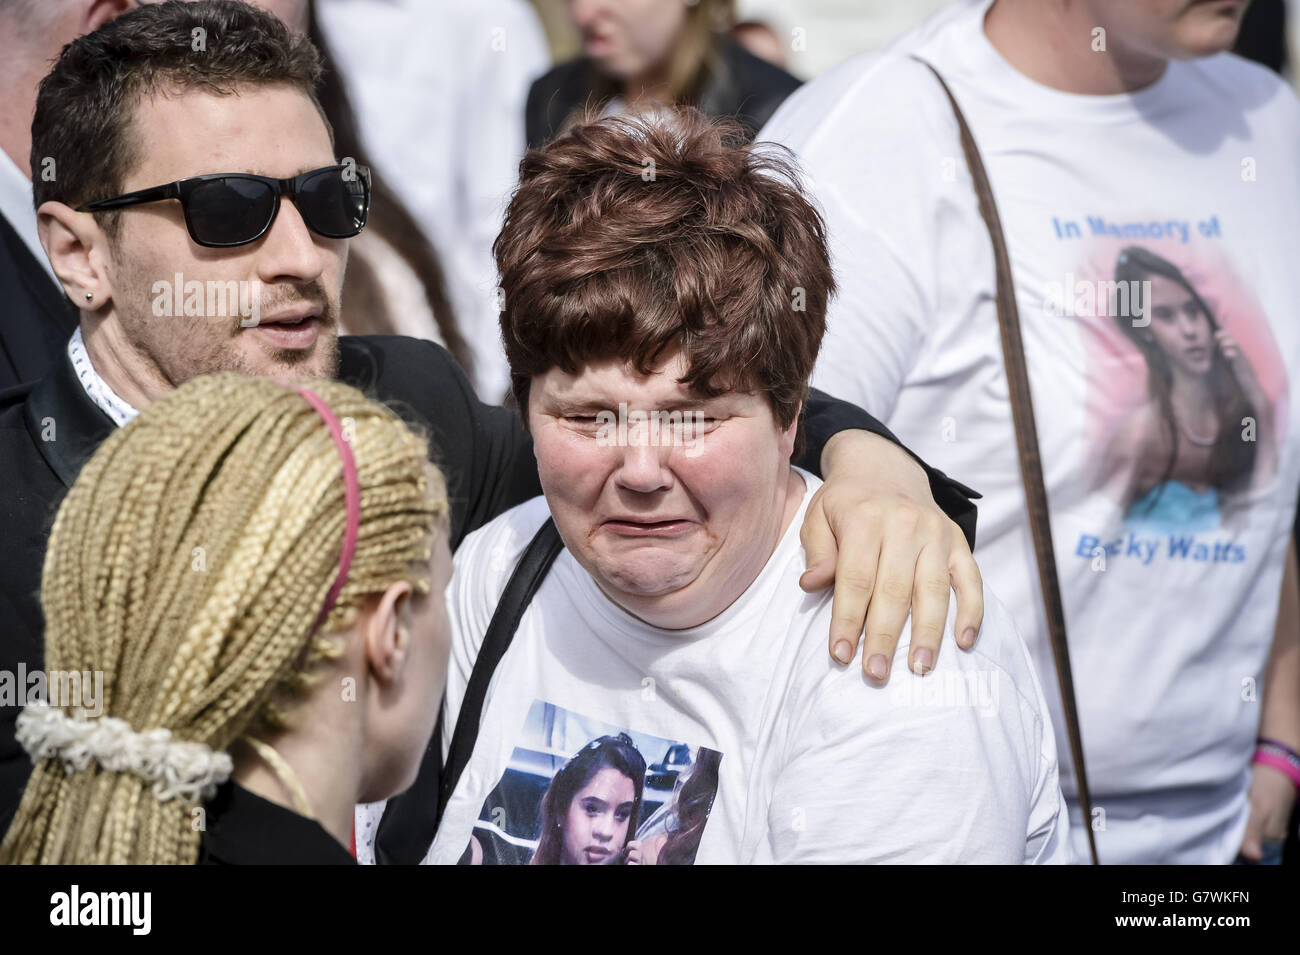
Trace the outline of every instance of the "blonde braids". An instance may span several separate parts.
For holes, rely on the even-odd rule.
[[[349,628],[363,599],[403,579],[427,595],[425,572],[435,529],[447,522],[448,506],[441,474],[430,487],[427,445],[386,409],[349,387],[329,381],[309,384],[343,423],[357,464],[362,514],[351,570],[335,606],[318,630],[314,625],[337,572],[346,514],[338,451],[323,420],[299,393],[274,382],[225,374],[196,379],[143,411],[138,419],[111,436],[88,463],[60,509],[48,545],[43,577],[47,670],[103,671],[102,715],[123,718],[137,731],[166,727],[174,738],[224,750],[262,724],[283,725],[295,696],[312,687],[315,664],[339,655],[339,640],[327,635]],[[55,758],[37,761],[17,814],[0,848],[0,862],[93,863],[185,863],[194,861],[200,845],[194,804],[178,798],[161,803],[140,776],[92,767],[71,773]]]

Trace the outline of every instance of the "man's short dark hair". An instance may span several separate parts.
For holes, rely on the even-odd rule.
[[[31,163],[35,206],[54,199],[71,206],[120,193],[126,170],[141,157],[129,130],[136,105],[145,97],[159,91],[197,89],[227,95],[246,85],[285,84],[299,88],[317,105],[315,90],[321,74],[320,56],[308,39],[291,33],[276,16],[237,0],[168,1],[135,9],[67,45],[40,86],[32,129]],[[99,213],[101,223],[111,231],[116,213]],[[47,159],[53,159],[53,176],[46,176]]]

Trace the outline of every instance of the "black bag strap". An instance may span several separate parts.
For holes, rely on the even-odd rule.
[[[442,759],[443,713],[440,717],[414,784],[405,792],[389,800],[379,824],[375,841],[376,861],[380,864],[418,864],[432,843],[447,804],[471,756],[476,742],[487,689],[498,665],[508,649],[524,613],[564,545],[553,520],[548,518],[525,550],[506,585],[484,637],[462,700],[445,766]]]
[[[992,242],[996,269],[996,305],[1020,467],[1041,590],[1069,740],[1079,797],[1093,865],[1099,863],[1092,825],[1092,804],[1087,777],[1067,642],[1063,607],[1050,529],[1050,514],[1044,481],[1033,406],[1009,255],[991,185],[978,148],[956,99],[940,73],[926,60],[913,56],[934,74],[950,103],[958,125],[963,152],[971,174],[980,209]]]

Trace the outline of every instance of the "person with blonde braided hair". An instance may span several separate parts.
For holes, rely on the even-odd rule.
[[[448,504],[443,477],[428,461],[429,448],[389,410],[346,385],[321,380],[297,389],[268,380],[225,374],[197,378],[151,406],[105,441],[82,471],[57,514],[42,576],[47,670],[96,670],[104,673],[103,717],[32,704],[19,717],[19,737],[36,766],[0,851],[1,863],[352,862],[347,851],[354,803],[393,795],[410,785],[433,730],[446,673],[448,628],[443,592],[449,579]],[[271,846],[245,836],[253,829],[285,833]]]

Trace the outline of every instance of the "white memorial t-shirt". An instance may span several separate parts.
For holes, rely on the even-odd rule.
[[[831,591],[806,595],[797,584],[807,565],[798,535],[805,508],[820,481],[801,471],[807,489],[799,510],[758,577],[735,603],[711,621],[684,631],[650,627],[611,601],[567,550],[561,553],[525,613],[488,689],[476,749],[448,806],[427,862],[456,863],[476,839],[475,860],[527,862],[538,842],[541,799],[562,765],[596,740],[623,733],[645,760],[644,789],[637,826],[602,835],[613,853],[633,834],[650,844],[673,831],[680,795],[703,792],[703,833],[694,860],[703,863],[842,862],[1068,862],[1067,810],[1058,785],[1054,737],[1028,653],[999,602],[988,593],[983,637],[972,653],[955,648],[949,618],[945,646],[932,673],[918,678],[905,667],[911,631],[904,629],[887,687],[874,687],[862,675],[860,661],[841,667],[828,656]],[[446,704],[456,713],[494,608],[519,557],[549,513],[542,497],[511,510],[467,538],[457,552],[449,602],[454,635]],[[359,814],[358,841],[372,841],[378,804]],[[630,799],[631,776],[615,781]]]
[[[838,284],[814,384],[879,416],[923,458],[982,492],[977,557],[988,582],[1011,610],[1048,690],[1060,752],[1068,749],[1026,516],[994,302],[994,263],[949,103],[931,73],[908,54],[920,54],[947,79],[982,151],[1009,246],[1041,447],[1101,862],[1207,863],[1233,860],[1246,826],[1250,758],[1260,715],[1259,688],[1272,638],[1299,477],[1292,380],[1300,357],[1294,261],[1300,205],[1300,117],[1293,92],[1272,73],[1229,54],[1169,64],[1158,82],[1132,95],[1080,96],[1039,86],[1008,64],[982,32],[989,0],[973,0],[944,11],[880,55],[853,60],[795,93],[758,137],[792,147],[827,218]],[[1086,859],[1085,833],[1075,816],[1075,856]],[[1062,785],[1073,806],[1073,772],[1063,758]]]

